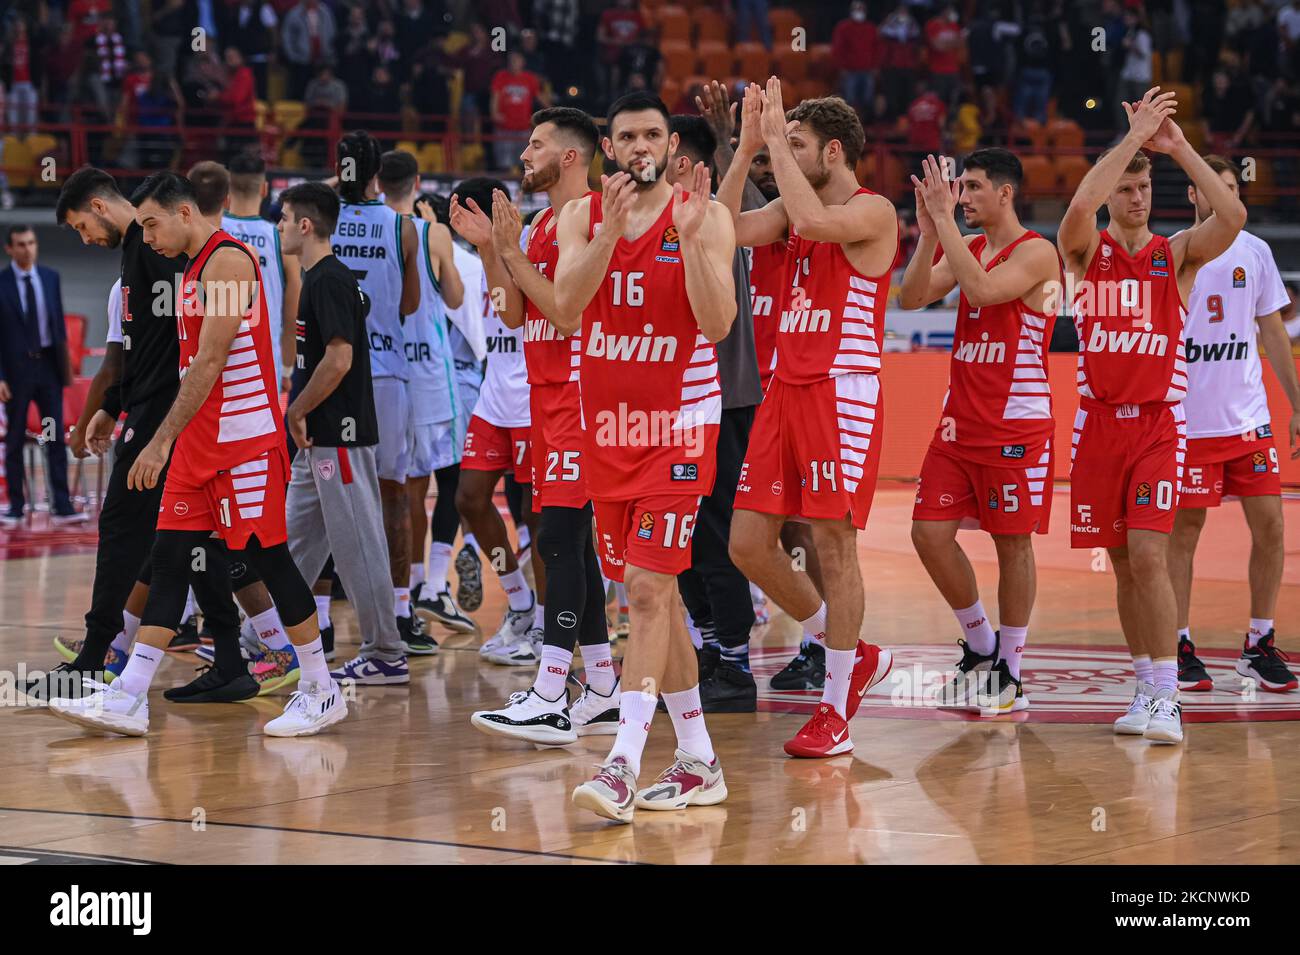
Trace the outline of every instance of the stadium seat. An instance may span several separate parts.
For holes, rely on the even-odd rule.
[[[15,135],[6,135],[3,140],[3,164],[6,169],[10,188],[26,188],[30,186],[32,177],[32,156],[26,144]]]
[[[1022,164],[1024,175],[1024,186],[1027,193],[1036,198],[1058,192],[1057,171],[1050,160],[1046,156],[1030,155],[1022,158]]]
[[[1045,148],[1047,144],[1047,132],[1043,125],[1034,119],[1026,117],[1019,120],[1011,127],[1010,136],[1012,144],[1027,144],[1039,149]]]
[[[260,131],[265,124],[270,113],[270,108],[266,100],[257,99],[255,102],[255,127]]]
[[[729,44],[730,40],[730,26],[726,17],[718,10],[709,6],[705,6],[695,9],[692,13],[696,42],[700,44],[711,41]]]
[[[699,42],[698,47],[698,53],[699,71],[710,77],[719,77],[731,74],[734,57],[730,47],[724,42],[711,40]]]
[[[1189,119],[1199,118],[1199,100],[1196,94],[1196,89],[1190,84],[1172,82],[1163,84],[1161,92],[1173,91],[1177,94],[1176,99],[1178,106],[1178,116]]]
[[[769,10],[769,21],[772,30],[774,49],[788,47],[794,29],[802,26],[802,17],[795,9],[777,7]]]
[[[855,170],[858,180],[868,188],[897,202],[903,192],[907,181],[903,162],[891,153],[884,153],[881,162],[881,154],[872,150],[862,157]]]
[[[697,51],[689,43],[676,41],[660,43],[660,53],[663,59],[665,74],[679,79],[697,72],[696,65],[698,58]]]
[[[784,79],[799,81],[806,79],[809,73],[810,61],[809,53],[805,50],[794,50],[778,46],[775,53],[776,67],[776,73]]]
[[[1072,120],[1061,118],[1050,122],[1046,130],[1047,143],[1054,149],[1075,149],[1082,148],[1084,144],[1084,136],[1082,128]]]
[[[445,172],[445,155],[443,142],[427,142],[422,145],[417,154],[417,160],[420,172],[426,174],[433,174]]]
[[[1084,177],[1092,166],[1091,160],[1087,157],[1080,155],[1066,155],[1055,157],[1054,166],[1062,188],[1069,195],[1073,195]]]
[[[1196,151],[1201,152],[1205,151],[1207,147],[1203,126],[1199,121],[1186,119],[1179,119],[1178,124],[1188,142]]]
[[[736,60],[736,68],[735,72],[744,77],[749,81],[763,84],[771,74],[772,56],[761,43],[753,42],[737,43],[734,49]]]
[[[671,110],[678,100],[682,91],[682,85],[676,78],[666,77],[660,88],[659,93],[660,98]]]
[[[406,140],[396,142],[392,147],[394,150],[406,152],[414,156],[418,153],[419,145],[413,141]]]
[[[661,48],[669,41],[675,41],[689,44],[691,40],[691,19],[689,11],[680,5],[673,4],[661,7],[657,12],[656,17],[659,33]]]
[[[275,103],[273,109],[273,115],[276,125],[286,133],[293,131],[302,123],[306,114],[305,104],[301,101],[295,100],[280,100]]]
[[[836,94],[837,90],[823,78],[808,78],[800,82],[800,93],[802,99],[820,98]]]
[[[811,44],[808,50],[808,54],[810,62],[810,75],[821,79],[834,86],[838,79],[838,71],[834,64],[831,44],[827,43]]]

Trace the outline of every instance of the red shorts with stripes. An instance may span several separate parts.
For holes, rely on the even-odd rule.
[[[282,440],[277,446],[248,462],[211,474],[199,475],[186,466],[184,458],[176,455],[170,464],[162,498],[157,525],[158,530],[195,530],[216,532],[232,550],[242,550],[253,535],[265,548],[286,542],[286,494],[289,476],[287,450]]]
[[[879,412],[880,382],[875,374],[849,374],[805,385],[792,385],[774,376],[756,415],[735,498],[735,508],[771,514],[818,519],[849,519],[859,530],[866,525],[876,484],[884,422]]]
[[[1048,532],[1052,493],[1051,481],[1052,457],[1050,441],[1041,446],[1024,449],[1023,457],[997,465],[977,462],[957,452],[947,444],[937,441],[929,447],[923,463],[912,517],[914,521],[936,521],[959,520],[962,527],[977,527],[991,534],[1014,535]]]
[[[1252,430],[1246,434],[1188,440],[1186,466],[1184,470],[1178,505],[1180,509],[1219,507],[1224,495],[1246,496],[1277,496],[1281,494],[1280,469],[1278,454],[1269,429],[1259,429],[1264,435]]]
[[[585,441],[582,425],[579,386],[577,381],[557,384],[535,384],[530,387],[531,433],[533,480],[532,506],[536,513],[544,506],[583,508],[589,500],[582,460],[582,451]]]
[[[592,501],[597,537],[597,550],[606,578],[622,582],[627,564],[656,572],[675,576],[690,568],[692,560],[691,540],[700,502],[699,495],[646,495],[632,500]]]
[[[470,419],[467,430],[461,464],[461,469],[494,472],[513,471],[516,481],[522,484],[531,484],[533,463],[530,451],[530,427],[508,428],[491,424],[475,414]]]
[[[1078,548],[1126,546],[1128,529],[1142,529],[1168,533],[1172,531],[1185,456],[1186,428],[1183,406],[1160,403],[1114,406],[1083,398],[1074,425],[1071,476],[1071,547]]]

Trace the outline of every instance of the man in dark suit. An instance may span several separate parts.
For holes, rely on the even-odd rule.
[[[37,265],[38,241],[31,225],[10,226],[4,247],[11,260],[9,267],[0,269],[0,398],[5,404],[7,423],[5,455],[9,508],[0,518],[0,525],[12,527],[21,523],[25,506],[23,449],[29,405],[35,401],[43,423],[42,436],[48,459],[48,471],[53,495],[52,522],[58,524],[85,521],[85,515],[74,510],[69,496],[63,418],[63,388],[72,384],[59,277],[56,271]]]

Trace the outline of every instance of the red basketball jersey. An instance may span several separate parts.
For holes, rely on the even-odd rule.
[[[1138,253],[1131,255],[1104,230],[1074,302],[1074,319],[1080,343],[1077,378],[1080,395],[1110,404],[1177,403],[1187,392],[1187,371],[1183,335],[1186,312],[1178,287],[1169,240],[1155,234]]]
[[[1054,425],[1045,356],[1055,317],[1029,308],[1019,299],[975,309],[962,292],[959,303],[950,368],[950,381],[942,418],[934,437],[953,453],[994,457],[1000,463],[1031,446],[1040,446],[1052,436]],[[1040,235],[1027,230],[986,264],[986,272],[1005,262],[1017,246]],[[977,261],[987,246],[987,236],[980,234],[969,245]]]
[[[717,468],[714,451],[721,412],[721,393],[715,347],[701,334],[686,293],[684,268],[670,200],[653,225],[634,241],[620,237],[600,287],[583,314],[584,335],[580,382],[589,490],[593,499],[619,500],[657,493],[708,494]],[[598,197],[592,196],[590,236],[600,227],[602,207]]]
[[[213,234],[186,268],[179,294],[177,320],[182,380],[197,353],[204,314],[202,296],[212,291],[203,286],[202,270],[210,257],[218,248],[234,247],[250,258],[255,274],[255,300],[249,312],[243,316],[219,378],[197,412],[176,439],[175,454],[185,459],[185,467],[193,473],[214,473],[251,460],[271,448],[284,445],[285,440],[278,401],[278,386],[260,270],[256,259],[242,243],[220,229]]]
[[[777,330],[788,284],[788,277],[785,270],[786,242],[776,242],[767,245],[746,249],[749,259],[751,304],[754,326],[756,354],[762,388],[765,392],[773,373],[776,353]]]
[[[524,296],[524,351],[528,383],[533,385],[556,384],[577,380],[581,351],[582,325],[570,336],[561,335],[537,306]],[[527,258],[544,277],[553,282],[558,258],[558,245],[556,234],[558,215],[553,208],[547,208],[534,219],[529,234],[526,250]]]
[[[790,384],[807,384],[853,373],[878,373],[880,366],[880,347],[891,272],[878,276],[863,276],[849,262],[839,243],[805,239],[792,230],[787,246],[786,261],[788,283],[777,331],[777,377]],[[863,187],[856,194],[875,194]]]

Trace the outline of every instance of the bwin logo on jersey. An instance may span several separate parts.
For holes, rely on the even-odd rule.
[[[558,332],[547,318],[528,318],[525,323],[525,341],[527,342],[559,340],[565,337]]]
[[[989,341],[989,335],[985,331],[978,342],[963,342],[954,349],[953,356],[954,360],[971,363],[980,363],[999,364],[1005,361],[1006,351],[1006,346],[1004,342],[996,341]]]
[[[1166,354],[1169,340],[1168,336],[1150,331],[1107,330],[1099,323],[1093,326],[1092,333],[1087,342],[1087,351],[1097,353],[1123,353],[1144,355],[1161,356]]]
[[[613,335],[605,334],[599,321],[592,324],[584,354],[590,357],[613,361],[660,362],[670,363],[675,360],[677,341],[673,335],[655,336],[652,323],[645,324],[642,329],[643,335]]]
[[[1243,360],[1248,357],[1248,341],[1236,341],[1236,334],[1230,334],[1228,342],[1209,343],[1201,344],[1190,338],[1186,342],[1186,358],[1189,363],[1200,361]]]
[[[787,309],[782,311],[779,329],[780,333],[796,333],[800,332],[823,333],[829,331],[830,317],[831,313],[829,309]]]
[[[518,352],[519,348],[518,340],[512,336],[507,336],[498,335],[487,338],[487,348],[489,353],[514,353]]]

